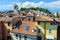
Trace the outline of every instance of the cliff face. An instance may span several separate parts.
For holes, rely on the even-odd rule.
[[[2,21],[1,23],[0,21],[0,40],[7,40],[8,33],[7,29]]]

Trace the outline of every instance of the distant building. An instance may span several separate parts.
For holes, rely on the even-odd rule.
[[[25,13],[24,12],[20,13],[21,22],[22,21],[33,21],[34,15],[29,13]]]
[[[36,20],[36,26],[43,32],[37,34],[40,35],[42,38],[42,40],[53,40],[57,39],[57,25],[55,21],[51,18],[46,16],[41,16],[43,17],[37,17]]]
[[[50,17],[50,16],[54,16],[49,14],[49,15],[44,13],[44,12],[34,11],[32,10],[32,11],[31,10],[27,13],[24,11],[24,12],[23,11],[20,13],[20,15],[17,15],[18,14],[18,5],[15,4],[14,6],[14,12],[11,13],[7,13],[7,14],[0,14],[0,21],[2,21],[3,22],[3,24],[0,24],[1,25],[3,26],[3,29],[4,29],[4,26],[3,25],[5,25],[9,34],[8,35],[10,34],[12,38],[12,40],[57,40],[57,24],[56,23],[59,23],[58,25],[60,25],[60,21],[59,20],[60,20],[60,19],[56,19],[55,21],[52,17]],[[57,17],[60,18],[60,13],[59,12],[57,13]],[[3,33],[5,35],[4,33],[7,31],[3,30]],[[4,38],[3,40],[5,40]],[[0,31],[1,31],[1,28]],[[3,36],[6,37],[6,36]],[[0,33],[2,33],[0,32]],[[50,15],[50,16],[49,16]],[[58,22],[59,21],[59,22]],[[60,27],[60,26],[59,26]],[[7,34],[6,34],[7,35]],[[0,37],[1,38],[1,37]],[[8,38],[9,38],[9,37]]]
[[[32,21],[22,21],[22,24],[20,25],[18,30],[16,30],[16,28],[11,31],[12,33],[12,39],[16,40],[14,39],[19,40],[56,40],[57,38],[57,26],[56,21],[54,21],[51,17],[43,16],[41,17],[36,17],[35,21],[34,22]]]
[[[18,5],[16,3],[14,6],[14,13],[17,13],[18,15]]]
[[[55,11],[54,16],[57,16],[57,12],[56,13]]]
[[[60,18],[60,12],[57,12],[57,17]]]
[[[22,22],[22,24],[19,28],[18,30],[14,29],[10,32],[12,32],[12,40],[36,40],[39,39],[37,40],[41,39],[39,40],[43,39],[39,36],[37,36],[37,29],[38,29],[35,24],[35,22]]]
[[[14,15],[8,14],[4,15],[6,14],[2,15],[2,17],[0,17],[0,21],[2,21],[6,27],[8,31],[9,35],[11,32],[10,32],[13,28],[13,23],[16,25],[15,23],[19,20],[20,20],[19,16],[20,17],[19,15]],[[17,21],[16,19],[17,17]],[[15,22],[15,20],[16,20],[16,21]]]

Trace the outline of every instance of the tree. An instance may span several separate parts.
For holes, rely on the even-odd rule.
[[[6,12],[8,13],[15,12],[13,10],[9,10],[9,11]]]

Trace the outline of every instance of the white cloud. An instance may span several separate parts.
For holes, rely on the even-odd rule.
[[[20,7],[24,7],[22,8],[27,7],[25,8],[32,7],[39,7],[46,8],[52,12],[55,12],[60,10],[60,1],[58,1],[47,3],[42,1],[37,3],[33,2],[25,2],[20,4]]]
[[[5,5],[0,5],[0,10],[13,10],[13,8],[14,4],[18,4],[16,5],[20,6],[21,3],[17,2],[13,2],[13,3]],[[20,8],[21,7],[19,7],[19,8]]]
[[[41,4],[43,4],[43,2],[36,3],[34,2],[25,2],[21,4],[21,7],[25,8],[26,7],[40,7]]]
[[[33,2],[29,2],[27,1],[22,3],[18,2],[13,2],[13,4],[12,3],[7,5],[0,5],[0,10],[4,10],[5,8],[5,10],[9,9],[13,9],[13,6],[15,3],[19,6],[19,10],[22,6],[23,8],[27,7],[25,8],[32,7],[37,7],[48,8],[55,9],[60,8],[60,1],[58,1],[47,3],[42,1],[38,3]]]
[[[19,5],[24,8],[27,7],[38,7],[49,8],[60,8],[60,1],[50,2],[52,3],[46,3],[42,1],[38,3],[32,2],[25,2]]]
[[[57,2],[52,2],[47,4],[48,7],[53,8],[60,8],[60,1],[55,1]]]

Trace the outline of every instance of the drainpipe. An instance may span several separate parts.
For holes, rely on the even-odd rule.
[[[46,40],[46,22],[44,22],[44,40]]]

